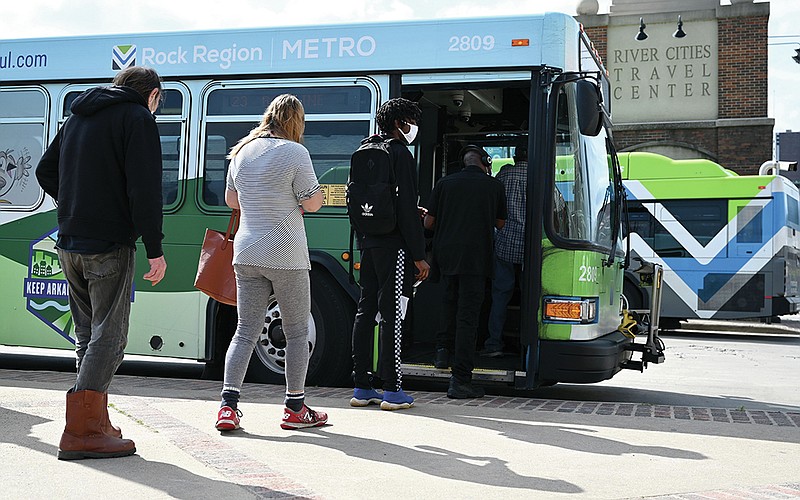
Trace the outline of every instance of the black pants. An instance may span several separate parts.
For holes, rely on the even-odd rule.
[[[369,248],[361,252],[360,284],[361,292],[352,335],[352,341],[355,384],[357,388],[371,388],[370,375],[372,364],[374,345],[374,330],[376,323],[376,315],[380,312],[381,319],[379,331],[378,360],[378,376],[383,382],[383,390],[399,391],[402,383],[401,360],[403,323],[401,305],[401,296],[410,298],[412,293],[413,264],[403,249]]]
[[[481,275],[444,275],[442,278],[446,287],[444,303],[441,319],[441,326],[437,335],[437,348],[445,348],[454,352],[452,375],[461,382],[470,382],[474,365],[478,324],[485,292],[486,277]]]

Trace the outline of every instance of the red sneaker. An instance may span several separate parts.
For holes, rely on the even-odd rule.
[[[242,414],[238,409],[234,410],[228,406],[224,406],[220,408],[215,428],[220,431],[232,431],[240,428],[240,418]]]
[[[298,429],[310,427],[318,427],[326,424],[328,417],[326,413],[312,410],[303,404],[303,408],[298,412],[295,412],[288,408],[284,409],[283,421],[281,424],[281,428],[286,429]]]

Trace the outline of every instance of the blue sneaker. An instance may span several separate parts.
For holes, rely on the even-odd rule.
[[[402,390],[402,389],[396,392],[392,391],[383,391],[383,400],[380,405],[382,410],[393,410],[406,409],[412,407],[414,399],[408,395]]]
[[[382,403],[384,397],[374,389],[367,389],[355,388],[353,397],[350,401],[350,405],[354,407],[365,407],[371,404],[377,405]]]

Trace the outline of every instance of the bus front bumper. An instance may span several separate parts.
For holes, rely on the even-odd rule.
[[[584,341],[565,341],[541,340],[539,347],[539,380],[545,382],[586,383],[593,383],[608,379],[621,370],[624,363],[630,360],[632,353],[627,347],[632,343],[631,339],[616,331],[596,339]]]

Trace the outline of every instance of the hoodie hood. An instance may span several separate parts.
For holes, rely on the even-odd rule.
[[[123,86],[113,86],[109,87],[97,87],[89,89],[80,94],[71,105],[71,109],[72,113],[80,115],[92,115],[103,109],[116,104],[128,102],[142,105],[146,108],[147,104],[142,96],[132,88]]]

